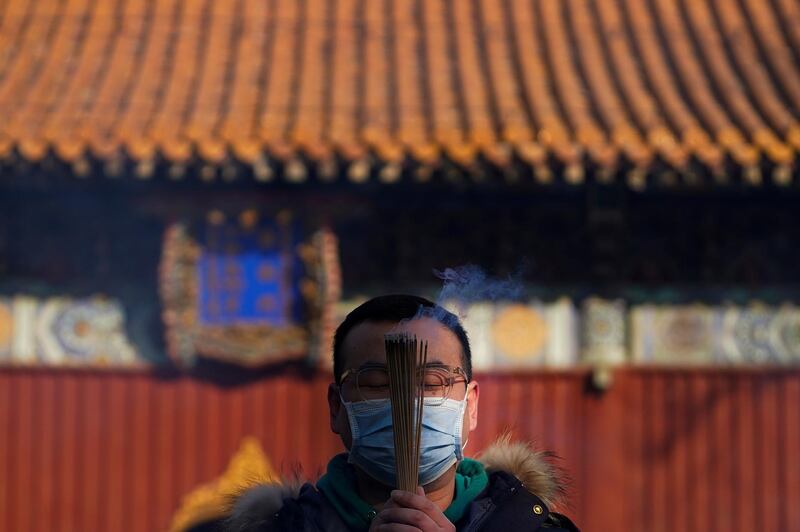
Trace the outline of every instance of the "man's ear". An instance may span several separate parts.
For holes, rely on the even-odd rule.
[[[340,434],[340,430],[337,422],[342,407],[341,403],[341,399],[339,391],[339,386],[335,383],[329,383],[327,398],[329,409],[329,418],[331,431],[336,434]]]
[[[469,420],[469,430],[472,431],[477,428],[478,420],[479,389],[479,385],[477,381],[472,381],[470,384],[471,388],[468,388],[467,397],[467,408]]]

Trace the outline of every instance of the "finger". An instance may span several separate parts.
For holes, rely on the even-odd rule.
[[[441,510],[425,496],[400,490],[395,490],[391,492],[391,499],[400,506],[418,510],[424,513],[432,519],[439,527],[450,528],[452,523],[445,517]],[[424,493],[421,487],[417,488],[418,493]]]
[[[384,504],[382,508],[383,509],[397,507],[399,507],[397,503],[391,498],[389,498]]]
[[[379,512],[371,522],[370,531],[376,530],[377,526],[383,523],[380,512]],[[380,511],[390,508],[397,508],[399,507],[396,502],[389,498],[384,504],[381,508]]]
[[[383,523],[383,522],[378,515],[371,520],[369,528],[369,532],[376,532],[380,527]]]
[[[377,532],[422,532],[421,530],[415,527],[409,525],[392,523],[393,524],[385,524],[381,525],[377,528]]]
[[[382,511],[376,516],[382,524],[401,524],[413,526],[421,530],[437,530],[440,528],[436,524],[428,515],[421,511],[408,508],[390,508]]]

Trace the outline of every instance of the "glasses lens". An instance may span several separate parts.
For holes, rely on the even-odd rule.
[[[366,368],[359,371],[357,377],[357,389],[361,400],[367,400],[384,399],[389,397],[389,379],[386,370],[381,368]]]
[[[426,368],[424,378],[424,386],[425,396],[429,401],[440,403],[444,401],[449,395],[451,384],[450,372],[443,368]]]
[[[356,378],[356,384],[359,401],[385,399],[390,396],[389,379],[387,371],[382,368],[364,368],[358,371]],[[426,368],[422,377],[424,394],[429,403],[440,404],[450,395],[453,381],[453,372],[447,368]]]

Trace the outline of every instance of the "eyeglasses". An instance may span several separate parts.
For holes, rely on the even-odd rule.
[[[361,401],[389,398],[389,376],[385,365],[379,364],[367,364],[359,368],[349,369],[342,374],[340,385],[344,388],[346,383],[349,391],[350,400]],[[445,365],[435,364],[424,367],[424,388],[425,398],[435,405],[442,404],[451,394],[456,384],[467,381],[465,372],[459,367],[453,367]]]

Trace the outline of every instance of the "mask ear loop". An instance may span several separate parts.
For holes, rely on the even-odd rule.
[[[467,404],[465,408],[465,412],[468,407],[468,404],[469,382],[466,388],[465,395],[463,401],[465,401]],[[469,432],[465,441],[461,447],[462,454],[467,445],[469,441]]]

